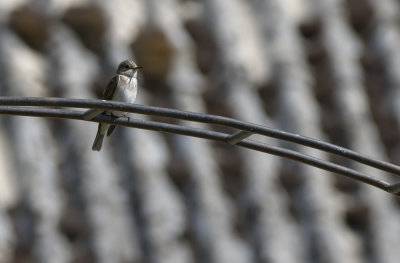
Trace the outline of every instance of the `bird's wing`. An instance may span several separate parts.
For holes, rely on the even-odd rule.
[[[119,79],[120,81],[120,77],[118,74],[111,79],[103,93],[103,99],[107,100],[111,100],[114,94],[115,90],[118,85]],[[89,110],[88,110],[84,113],[83,118],[85,120],[90,120],[97,116],[98,115],[104,112],[104,110],[95,109],[91,109]]]
[[[107,136],[110,136],[116,127],[116,125],[110,125],[110,127],[109,127],[107,132]]]
[[[113,97],[116,89],[120,80],[120,76],[118,75],[117,75],[113,77],[108,84],[103,94],[103,99],[107,100],[111,100]]]
[[[103,97],[106,100],[112,100],[113,97],[116,89],[120,80],[120,76],[118,75],[117,75],[113,77],[108,84],[104,92]],[[111,125],[108,130],[107,135],[108,136],[110,136],[116,126],[115,125]]]
[[[86,111],[85,111],[82,118],[85,120],[90,120],[97,116],[98,115],[104,112],[104,110],[94,109],[90,109]]]

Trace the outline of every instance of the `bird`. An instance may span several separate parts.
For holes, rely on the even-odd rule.
[[[138,66],[133,60],[129,59],[121,62],[118,67],[115,75],[109,82],[104,91],[103,96],[103,100],[108,100],[131,103],[134,103],[135,99],[136,99],[138,86],[137,79],[137,73],[142,67]],[[103,140],[105,135],[110,136],[114,130],[116,126],[111,124],[103,123],[99,123],[97,133],[92,146],[92,151],[100,151],[102,147]],[[119,117],[124,116],[124,113],[120,111],[107,111],[96,109],[90,109],[84,113],[83,118],[85,120],[90,120],[96,116],[103,113],[114,116]]]

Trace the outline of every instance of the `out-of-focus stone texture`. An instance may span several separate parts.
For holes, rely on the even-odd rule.
[[[21,117],[0,116],[0,263],[41,262],[214,262],[317,262],[397,262],[400,256],[400,207],[397,199],[377,189],[301,164],[264,154],[199,139],[119,127],[105,142],[101,153],[92,152],[90,147],[96,131],[96,123]],[[396,163],[400,163],[400,92],[399,3],[394,0],[202,0],[113,0],[1,0],[0,5],[0,96],[55,96],[79,98],[98,98],[121,59],[134,58],[145,69],[139,74],[140,86],[137,103],[222,115],[277,128],[336,143],[374,157]],[[293,148],[303,153],[338,162],[381,177],[388,175],[321,152],[271,139],[253,136],[266,143]],[[199,128],[216,128],[211,126],[182,122]]]

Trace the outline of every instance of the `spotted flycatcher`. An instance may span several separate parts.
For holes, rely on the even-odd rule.
[[[107,86],[105,90],[103,95],[103,99],[123,102],[134,103],[137,93],[137,71],[143,67],[138,67],[133,60],[125,60],[119,64],[116,74],[110,81]],[[103,139],[106,133],[109,137],[116,126],[111,124],[99,123],[97,133],[94,141],[92,147],[92,151],[100,151],[102,146]],[[124,116],[124,113],[119,111],[105,111],[93,109],[89,110],[84,114],[83,119],[89,120],[102,113],[109,115],[120,117]]]

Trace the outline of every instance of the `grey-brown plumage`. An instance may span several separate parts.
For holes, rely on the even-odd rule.
[[[137,91],[137,72],[141,67],[137,66],[133,60],[125,60],[119,64],[116,74],[110,81],[107,86],[103,94],[103,99],[108,100],[119,101],[123,102],[134,103],[136,97]],[[92,147],[92,151],[100,151],[101,149],[103,140],[105,135],[110,136],[114,130],[116,126],[105,123],[99,123],[98,130],[94,141]],[[89,120],[102,113],[119,117],[123,116],[125,114],[123,112],[115,111],[105,111],[94,109],[93,110],[89,110],[84,114],[83,119]]]

